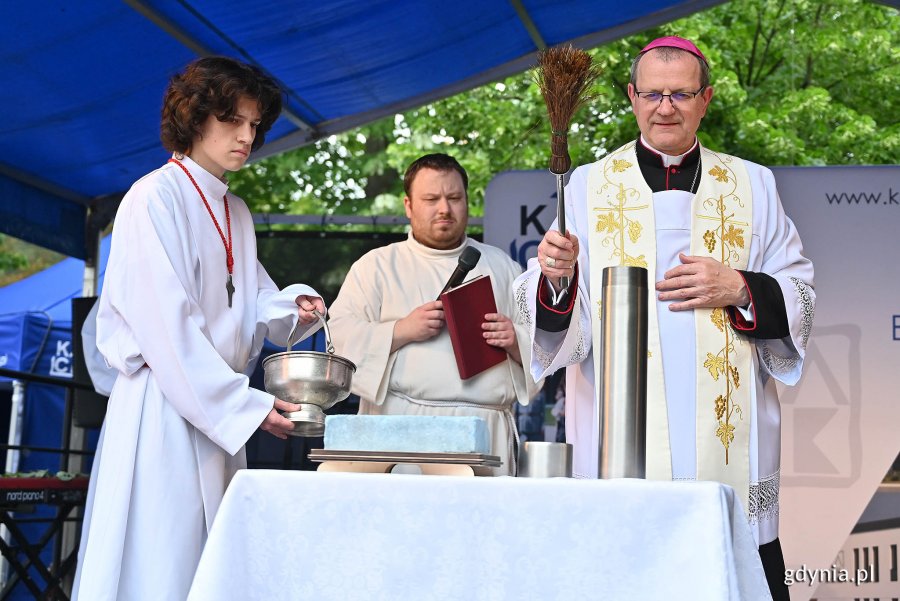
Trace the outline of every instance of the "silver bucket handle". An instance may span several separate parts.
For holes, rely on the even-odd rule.
[[[326,349],[329,354],[335,354],[335,349],[332,343],[332,340],[328,324],[323,314],[317,310],[313,308],[313,312],[318,318],[321,322],[325,333],[326,341]]]
[[[335,349],[332,343],[332,340],[329,328],[326,320],[323,314],[321,314],[318,310],[314,309],[313,312],[322,323],[326,339],[326,349],[328,353],[334,355],[335,353]],[[288,340],[287,351],[289,352],[292,350],[294,335],[299,324],[299,317],[293,327],[289,335]]]

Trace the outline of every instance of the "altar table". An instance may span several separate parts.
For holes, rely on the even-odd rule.
[[[189,601],[310,600],[320,601],[433,600],[488,601],[519,600],[759,600],[770,599],[754,538],[732,489],[716,483],[625,480],[532,479],[505,477],[470,477],[243,470],[231,482],[216,517],[189,596]]]

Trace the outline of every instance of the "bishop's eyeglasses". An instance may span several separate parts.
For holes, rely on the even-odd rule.
[[[674,92],[669,94],[665,94],[658,92],[644,92],[635,90],[635,95],[641,99],[651,104],[655,103],[661,105],[663,99],[668,98],[673,106],[684,105],[693,99],[705,89],[705,86],[701,86],[697,91],[692,92],[686,91]]]

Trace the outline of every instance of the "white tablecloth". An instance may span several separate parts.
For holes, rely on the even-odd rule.
[[[596,481],[564,479],[485,478],[244,470],[233,479],[215,520],[189,597],[190,601],[309,600],[460,600],[464,601],[617,599],[714,601],[770,599],[754,539],[731,488],[713,483],[650,482],[637,480]]]

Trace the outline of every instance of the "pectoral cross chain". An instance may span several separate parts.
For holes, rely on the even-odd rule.
[[[232,274],[229,273],[227,279],[225,288],[227,292],[228,298],[228,307],[231,308],[232,306],[232,299],[235,288],[234,289]]]

